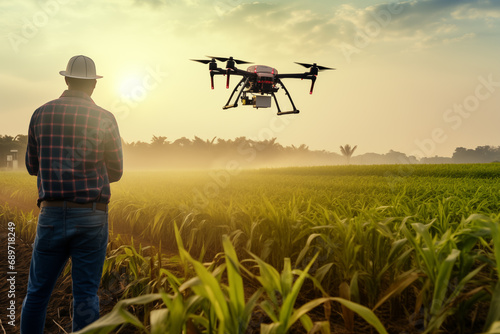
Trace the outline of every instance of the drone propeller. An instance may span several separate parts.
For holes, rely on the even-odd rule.
[[[313,92],[315,81],[319,71],[326,70],[335,70],[335,68],[331,68],[323,66],[318,65],[315,63],[311,64],[305,63],[295,62],[295,63],[307,68],[310,68],[309,75],[312,75],[311,79],[311,83],[310,94],[314,93]]]
[[[311,64],[296,62],[295,63],[307,68],[317,69],[321,71],[322,70],[335,70],[335,68],[331,68],[323,66],[318,65],[315,63]]]
[[[215,59],[190,59],[193,61],[199,62],[205,64],[209,64],[209,67],[211,79],[211,88],[214,89],[214,81],[213,79],[214,75],[213,70],[215,70],[217,69],[217,65]]]
[[[234,59],[231,55],[229,58],[223,57],[219,57],[207,56],[207,57],[218,60],[218,61],[225,62],[230,61],[234,61],[234,63],[239,64],[249,64],[253,62],[243,61],[245,60]]]
[[[216,59],[217,60],[222,62],[226,62],[226,88],[229,88],[230,77],[231,71],[235,69],[235,64],[247,64],[251,62],[249,62],[237,59],[234,59],[232,56],[228,58],[222,57],[220,57],[206,56],[213,59],[212,60],[214,63]]]

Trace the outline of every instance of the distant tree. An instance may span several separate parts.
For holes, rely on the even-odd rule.
[[[348,144],[344,145],[346,146],[340,146],[340,148],[342,155],[346,157],[347,163],[348,164],[350,164],[350,160],[352,155],[356,149],[357,147],[357,145],[353,147],[352,147]]]
[[[28,135],[25,135],[19,134],[14,137],[14,141],[18,143],[22,146],[27,145],[28,141]]]
[[[474,149],[467,149],[463,147],[457,147],[452,157],[453,161],[459,163],[487,163],[500,160],[500,147],[494,147],[487,145],[485,146],[478,146]]]
[[[3,135],[5,136],[0,136],[0,142],[2,143],[9,144],[13,142],[15,138],[15,137],[8,135]]]
[[[302,144],[298,147],[297,147],[292,144],[291,149],[292,147],[293,151],[307,152],[309,151],[309,147],[307,145],[303,144]]]
[[[170,143],[166,140],[168,138],[165,136],[159,136],[153,135],[151,142],[151,145],[156,147],[161,146],[165,144],[166,144]]]
[[[266,151],[270,152],[274,150],[278,150],[281,148],[282,148],[280,144],[276,143],[277,138],[276,137],[272,137],[274,138],[263,140],[258,142],[254,142],[254,146],[260,151]]]
[[[213,145],[214,145],[215,139],[218,137],[215,137],[211,140],[204,140],[199,137],[195,136],[194,140],[192,141],[192,145],[197,149],[201,151],[210,151]]]
[[[185,137],[181,137],[173,142],[173,144],[184,148],[190,146],[192,143],[193,142],[189,139]]]

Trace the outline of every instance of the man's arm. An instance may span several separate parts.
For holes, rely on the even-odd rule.
[[[105,147],[104,158],[108,174],[109,182],[114,182],[119,181],[123,173],[123,158],[121,138],[116,120],[115,121],[114,116],[109,122],[109,126],[107,129],[105,137]]]
[[[27,170],[30,175],[38,175],[39,167],[38,152],[37,143],[34,132],[33,121],[33,116],[29,124],[28,136],[28,141],[26,153],[25,162]]]

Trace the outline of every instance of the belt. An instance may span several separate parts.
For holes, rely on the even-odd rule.
[[[107,206],[109,206],[105,203],[96,203],[92,202],[88,203],[78,203],[67,201],[42,201],[40,204],[40,208],[45,207],[64,207],[64,203],[66,203],[66,207],[69,208],[93,208],[94,204],[97,210],[107,211]]]

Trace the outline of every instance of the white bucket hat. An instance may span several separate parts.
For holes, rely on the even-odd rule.
[[[82,79],[98,79],[103,77],[96,74],[96,68],[94,63],[92,59],[88,57],[81,55],[77,56],[73,56],[69,61],[67,65],[66,71],[60,71],[59,73],[64,76],[73,78]]]

